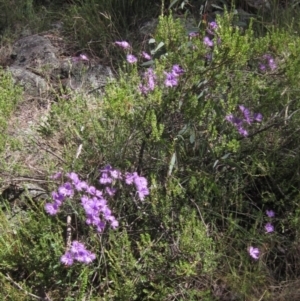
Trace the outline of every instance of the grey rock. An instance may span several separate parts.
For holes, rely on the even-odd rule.
[[[27,93],[33,96],[38,96],[48,91],[48,85],[46,80],[42,77],[30,71],[25,68],[16,66],[11,66],[7,68],[11,73],[13,78],[18,84],[22,86]]]
[[[13,65],[23,67],[29,67],[33,68],[45,67],[48,65],[48,67],[53,69],[59,66],[59,61],[56,55],[58,53],[58,49],[52,45],[49,39],[42,36],[36,35],[27,36],[22,38],[15,43],[13,47],[13,56],[15,57],[15,61]]]
[[[11,56],[14,61],[8,68],[16,82],[23,86],[26,93],[32,96],[41,96],[50,91],[49,86],[61,85],[77,92],[85,92],[96,91],[105,86],[108,78],[114,78],[113,74],[110,68],[99,64],[90,60],[83,60],[79,57],[71,58],[60,57],[60,54],[66,51],[58,46],[54,46],[48,37],[37,35],[31,35],[22,38],[15,43],[13,47],[13,51]]]

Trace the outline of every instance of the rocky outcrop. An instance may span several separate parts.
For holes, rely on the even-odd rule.
[[[12,63],[8,68],[16,82],[23,86],[26,93],[32,96],[41,96],[50,91],[56,85],[62,86],[69,89],[84,92],[96,91],[104,86],[108,78],[114,78],[110,68],[99,64],[95,61],[91,60],[85,55],[80,55],[72,57],[61,55],[67,51],[62,48],[63,43],[54,45],[51,40],[51,35],[46,36],[36,35],[29,35],[18,40],[14,45],[11,57]]]

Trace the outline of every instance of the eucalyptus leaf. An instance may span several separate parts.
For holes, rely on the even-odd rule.
[[[154,65],[155,61],[154,63],[154,60],[150,60],[150,61],[145,62],[141,64],[142,67],[146,67]]]
[[[164,42],[160,42],[154,51],[155,54],[160,48],[161,48],[165,45]]]
[[[169,176],[171,175],[174,168],[174,166],[176,162],[176,153],[174,152],[171,158],[170,165],[169,163],[168,176]]]

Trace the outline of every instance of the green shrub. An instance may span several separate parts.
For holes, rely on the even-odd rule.
[[[272,300],[271,283],[295,279],[299,276],[296,268],[300,262],[296,256],[299,219],[299,103],[298,98],[299,38],[291,32],[270,27],[268,34],[257,38],[251,26],[245,30],[233,25],[233,15],[227,13],[217,20],[218,27],[204,44],[205,31],[193,37],[186,34],[181,22],[169,16],[160,17],[157,30],[150,42],[153,60],[140,64],[125,63],[119,72],[119,79],[109,82],[102,98],[76,94],[71,100],[60,99],[53,105],[46,129],[41,128],[42,133],[58,135],[64,148],[65,169],[77,171],[85,178],[96,185],[100,167],[110,164],[123,171],[136,171],[147,178],[151,187],[151,195],[141,202],[132,194],[119,194],[108,203],[121,225],[116,231],[105,231],[100,235],[84,230],[79,213],[73,226],[77,235],[88,243],[98,259],[87,267],[76,265],[68,268],[67,273],[53,267],[53,258],[44,254],[46,233],[37,234],[37,223],[28,224],[20,233],[34,233],[35,244],[25,243],[31,257],[26,267],[30,272],[35,257],[49,274],[57,272],[59,281],[49,280],[66,300],[80,300],[86,295],[91,300],[101,297],[106,300],[218,300],[229,291],[231,299],[242,300]],[[231,114],[240,118],[246,108],[261,115],[264,119],[242,124],[248,131],[248,135],[234,124]],[[64,215],[47,220],[43,214],[40,221],[57,232],[49,235],[61,234],[65,226]],[[155,88],[142,93],[140,85],[146,85],[150,65],[155,73]],[[172,87],[166,85],[166,72],[170,73],[175,64],[185,71],[181,74],[177,73]],[[48,286],[40,273],[26,281],[32,289],[36,280]],[[259,260],[252,259],[247,250],[251,246],[259,248]],[[57,235],[53,249],[56,259],[62,248]],[[266,234],[265,224],[271,221],[276,230]],[[265,211],[275,210],[275,218],[266,217]],[[126,50],[114,48],[123,58],[127,54]],[[73,9],[83,12],[87,7],[83,4]],[[66,280],[61,280],[66,273]]]

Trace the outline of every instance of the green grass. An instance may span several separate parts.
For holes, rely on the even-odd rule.
[[[21,98],[21,89],[14,84],[12,79],[9,73],[0,68],[0,126],[2,130],[0,136],[0,153],[5,148],[6,142],[8,138],[6,133],[8,117],[13,113],[17,105]]]

